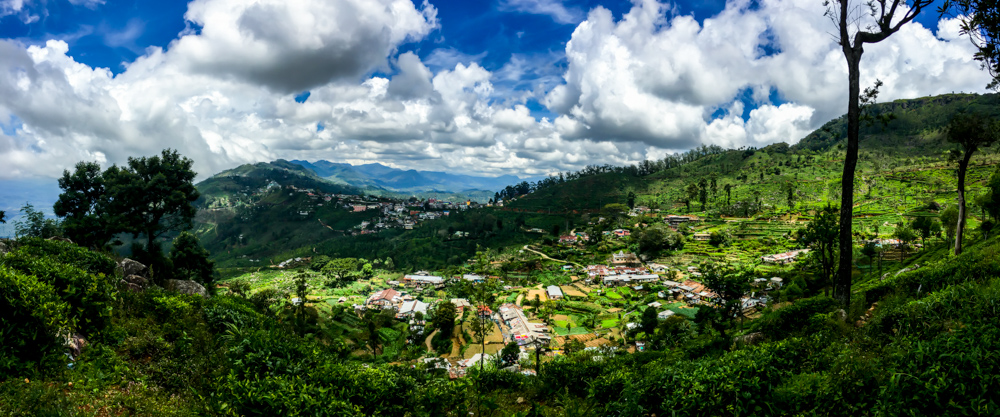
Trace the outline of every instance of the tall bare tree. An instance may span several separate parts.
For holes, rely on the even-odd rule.
[[[954,244],[954,254],[959,255],[962,251],[962,242],[966,216],[965,180],[968,166],[974,153],[982,147],[989,147],[998,140],[997,130],[998,123],[978,114],[959,113],[951,121],[948,127],[947,141],[959,144],[961,148],[952,151],[951,158],[958,162],[957,184],[958,202],[958,216],[956,228],[956,238]]]
[[[887,38],[911,21],[933,2],[932,0],[870,0],[863,3],[846,0],[826,0],[827,14],[838,28],[837,42],[841,47],[847,62],[849,79],[848,123],[847,134],[848,144],[841,184],[840,228],[839,243],[840,249],[838,275],[834,293],[836,299],[846,308],[850,305],[852,278],[852,229],[853,196],[855,173],[858,157],[861,114],[860,62],[864,51],[864,45],[877,43]]]

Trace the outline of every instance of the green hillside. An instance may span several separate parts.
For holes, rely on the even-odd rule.
[[[572,181],[558,182],[535,187],[536,191],[516,198],[507,205],[508,209],[566,213],[575,210],[593,210],[610,203],[626,203],[629,191],[637,195],[635,204],[678,213],[688,213],[686,202],[690,200],[692,212],[708,215],[742,217],[765,213],[805,212],[839,200],[839,182],[842,166],[846,120],[842,117],[830,122],[792,146],[780,143],[760,149],[718,150],[679,162],[675,159],[646,162],[652,172],[645,175],[627,171],[584,176]],[[1000,114],[1000,95],[947,95],[879,104],[870,110],[871,114],[891,114],[894,118],[886,124],[875,123],[862,130],[855,199],[858,216],[914,211],[931,199],[941,202],[954,200],[955,166],[948,163],[947,151],[956,147],[944,140],[943,129],[952,115],[959,111],[984,111],[990,114]],[[974,194],[997,160],[993,152],[981,152],[974,160],[970,183]],[[706,180],[708,192],[706,205],[703,209],[699,197],[688,198],[685,187]],[[788,210],[788,188],[793,190],[794,209]]]
[[[286,301],[221,293],[209,299],[154,289],[134,293],[106,285],[114,260],[67,243],[25,239],[0,259],[0,285],[5,315],[0,371],[0,403],[6,415],[134,415],[138,416],[255,415],[328,415],[346,416],[379,415],[419,416],[464,415],[487,407],[499,415],[717,415],[991,415],[997,412],[1000,336],[996,306],[1000,301],[1000,243],[995,238],[974,244],[961,256],[949,258],[944,247],[926,252],[934,260],[915,270],[858,286],[859,309],[846,324],[832,300],[819,293],[766,311],[742,328],[756,335],[752,342],[725,343],[710,327],[680,319],[662,324],[664,338],[633,354],[621,348],[586,351],[547,358],[537,375],[524,375],[493,367],[471,367],[465,378],[453,379],[416,359],[424,353],[422,344],[407,347],[403,322],[382,328],[375,334],[386,343],[380,359],[354,353],[365,340],[355,334],[367,322],[339,306],[318,299],[301,309]],[[59,327],[87,337],[84,352],[70,360],[60,340],[50,336]],[[17,342],[31,338],[30,348]],[[79,284],[86,291],[67,291]]]

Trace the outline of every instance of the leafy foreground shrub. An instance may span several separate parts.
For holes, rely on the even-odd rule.
[[[753,324],[753,330],[763,333],[768,339],[779,340],[794,335],[813,333],[820,329],[810,326],[815,315],[833,312],[837,307],[836,301],[829,297],[823,296],[818,296],[813,298],[801,299],[792,304],[767,313]]]
[[[59,297],[55,288],[50,284],[0,264],[0,313],[0,364],[0,376],[33,376],[38,372],[62,363],[61,347],[62,341],[57,335],[66,333],[76,325],[70,314],[71,306]]]
[[[973,281],[983,282],[991,278],[1000,277],[1000,237],[994,237],[971,248],[967,248],[961,255],[944,260],[939,263],[895,276],[888,277],[883,281],[873,281],[865,290],[866,299],[870,301],[876,301],[894,292],[910,296],[937,291],[950,285]]]
[[[69,313],[76,322],[78,328],[68,328],[67,331],[79,331],[89,335],[99,332],[107,325],[111,317],[112,304],[116,291],[113,281],[114,277],[99,273],[95,274],[75,265],[93,266],[94,259],[79,262],[80,256],[75,256],[74,251],[55,256],[48,255],[32,246],[22,246],[0,259],[0,264],[20,272],[52,287],[60,298],[71,306]],[[69,263],[62,259],[70,259]]]

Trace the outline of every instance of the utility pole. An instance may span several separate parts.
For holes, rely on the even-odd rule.
[[[535,351],[536,361],[535,365],[536,377],[539,375],[540,369],[540,351],[542,347],[542,341],[536,336],[532,336],[531,344],[535,347]]]

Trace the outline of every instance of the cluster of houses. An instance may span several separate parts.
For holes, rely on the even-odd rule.
[[[585,242],[589,240],[589,234],[582,232],[577,232],[570,235],[564,235],[560,237],[558,242],[561,244],[575,244],[579,242]]]
[[[808,253],[811,250],[807,249],[801,249],[775,254],[762,256],[761,261],[765,263],[776,264],[786,264],[794,262],[798,256]]]
[[[500,306],[498,312],[502,321],[510,330],[510,337],[513,341],[522,346],[537,341],[548,342],[551,338],[547,324],[529,321],[521,306],[509,303]]]
[[[678,282],[670,280],[667,280],[662,283],[667,288],[664,294],[668,296],[661,298],[675,297],[679,297],[691,304],[710,301],[718,295],[709,290],[701,283],[691,280],[686,280],[682,282]]]
[[[390,288],[377,291],[367,298],[364,305],[354,305],[355,310],[375,309],[384,310],[391,309],[396,312],[395,317],[399,319],[411,319],[415,317],[418,312],[425,317],[432,307],[430,304],[416,299],[410,295]],[[449,300],[455,305],[460,315],[466,309],[472,306],[466,299],[457,298]]]
[[[383,229],[396,228],[411,229],[420,222],[440,218],[448,215],[453,211],[463,210],[481,207],[479,203],[470,201],[460,202],[452,202],[434,199],[423,200],[399,200],[382,197],[366,196],[343,194],[329,194],[306,188],[300,188],[288,185],[290,193],[304,193],[315,202],[313,207],[298,208],[298,215],[307,216],[314,212],[315,207],[320,207],[326,204],[332,204],[352,212],[363,212],[372,211],[374,216],[370,221],[365,221],[355,227],[351,234],[364,234]],[[266,189],[274,188],[269,185]]]

